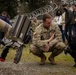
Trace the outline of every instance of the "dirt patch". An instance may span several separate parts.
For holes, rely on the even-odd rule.
[[[76,68],[73,68],[71,64],[72,63],[66,63],[68,62],[64,63],[59,63],[56,65],[51,65],[50,63],[46,63],[46,64],[42,66],[40,65],[36,62],[20,62],[19,64],[15,64],[11,62],[3,62],[5,63],[0,62],[0,75],[76,75]]]

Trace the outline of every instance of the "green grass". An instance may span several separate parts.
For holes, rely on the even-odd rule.
[[[60,75],[71,75],[72,73],[75,73],[76,74],[76,69],[71,66],[74,64],[73,58],[70,55],[67,55],[67,56],[64,53],[62,53],[55,58],[56,61],[60,65],[59,68],[61,68],[62,66],[63,70],[66,69],[65,72],[63,71],[57,73],[57,71],[56,72],[52,72],[53,74],[52,75],[59,75],[60,74]],[[37,57],[37,56],[35,56],[32,53],[30,53],[30,51],[29,51],[29,45],[26,45],[26,47],[23,49],[23,53],[20,62],[27,62],[28,63],[29,62],[30,63],[30,62],[35,62],[38,63],[40,61],[40,58]],[[6,62],[12,62],[15,56],[16,53],[16,49],[12,49],[12,48],[9,51],[8,55],[7,55]],[[48,63],[50,62],[48,60],[46,60],[46,64],[48,64],[47,66],[50,66],[50,67],[48,67],[48,68],[52,67],[54,69],[55,68],[56,71],[56,68],[52,66],[49,65]],[[43,71],[43,75],[51,75],[50,72],[45,72]],[[51,53],[45,53],[46,56],[48,58],[50,56]],[[2,49],[0,49],[0,54],[2,52]],[[43,67],[44,68],[43,70],[45,70],[45,68],[44,67],[46,67],[47,68],[46,65]],[[40,67],[40,69],[43,69]],[[69,68],[67,69],[67,67]],[[66,70],[68,70],[66,71]],[[70,74],[71,73],[71,74]],[[41,75],[42,75],[42,74]]]
[[[29,49],[29,45],[26,45],[26,47],[24,47],[22,56],[20,62],[29,62],[34,61],[35,62],[39,62],[41,60],[36,56],[35,56],[31,53],[30,53]],[[69,55],[66,56],[64,53],[62,53],[56,57],[55,60],[58,62],[67,62],[65,61],[72,63],[73,62],[73,58]],[[9,51],[9,52],[6,59],[7,63],[9,61],[13,61],[14,58],[16,53],[16,49],[11,48]],[[51,53],[45,53],[46,57],[49,57]],[[0,51],[0,55],[2,51],[2,50],[1,48]],[[48,61],[49,60],[45,61],[48,62]]]

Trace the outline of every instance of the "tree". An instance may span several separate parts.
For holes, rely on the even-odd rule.
[[[24,7],[25,6],[26,6],[26,1],[28,3],[28,7],[29,11],[30,12],[34,10],[44,6],[50,2],[50,0],[20,0],[20,2],[24,4],[25,3]],[[26,12],[28,11],[26,10],[25,10]],[[25,7],[25,8],[26,8],[27,7]]]
[[[18,5],[17,0],[0,0],[0,13],[5,10],[5,12],[6,10],[12,19],[16,14],[17,16],[17,9]]]

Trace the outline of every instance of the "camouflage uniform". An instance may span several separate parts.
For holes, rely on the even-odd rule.
[[[44,28],[43,25],[43,24],[39,25],[35,30],[35,31],[33,35],[32,45],[30,47],[30,51],[35,55],[41,58],[42,59],[41,62],[43,61],[43,63],[46,59],[45,55],[44,54],[43,55],[44,51],[43,52],[44,48],[46,45],[47,43],[50,47],[50,48],[48,52],[52,52],[52,53],[49,58],[49,59],[51,63],[51,64],[55,64],[54,59],[54,57],[61,53],[65,47],[65,45],[62,41],[61,33],[57,25],[53,25],[52,23],[49,29]],[[53,40],[48,43],[47,41],[54,33],[55,31],[55,35]]]
[[[32,21],[31,22],[31,27],[32,31],[31,32],[31,36],[33,36],[33,32],[34,32],[36,27],[39,25],[39,21],[37,20],[36,22]]]
[[[33,32],[35,29],[39,24],[39,22],[37,20],[36,22],[32,21],[31,24],[32,22],[32,28]]]

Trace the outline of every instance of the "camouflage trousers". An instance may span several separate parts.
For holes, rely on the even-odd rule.
[[[66,46],[63,42],[59,42],[55,39],[50,42],[49,43],[50,48],[48,52],[52,52],[52,55],[51,53],[50,57],[54,57],[58,55],[64,50]],[[39,57],[41,57],[45,55],[42,53],[46,53],[42,50],[42,48],[40,48],[32,44],[30,46],[30,52],[31,52],[35,55]],[[43,49],[44,49],[45,48],[43,48]]]

